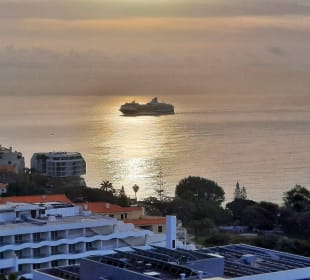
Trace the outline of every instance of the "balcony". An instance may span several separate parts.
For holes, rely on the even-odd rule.
[[[7,259],[0,259],[0,269],[6,269],[4,268],[14,267],[15,265],[15,258],[11,258]]]

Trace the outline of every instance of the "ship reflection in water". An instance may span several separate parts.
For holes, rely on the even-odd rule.
[[[149,102],[145,104],[140,104],[133,101],[130,103],[126,103],[121,106],[119,110],[126,116],[131,116],[150,115],[161,115],[174,114],[174,107],[172,104],[162,103],[158,102],[157,96]]]
[[[93,161],[93,157],[100,157],[101,165],[106,168],[95,168],[96,172],[101,174],[101,178],[113,182],[115,188],[120,188],[123,184],[128,195],[132,194],[132,187],[135,183],[141,187],[137,196],[153,195],[154,190],[158,183],[160,170],[166,178],[172,171],[178,153],[175,146],[174,136],[179,134],[175,127],[174,123],[175,115],[163,116],[159,118],[150,117],[150,115],[174,114],[166,112],[156,113],[149,111],[147,115],[141,112],[138,114],[129,114],[129,116],[133,116],[140,115],[136,118],[122,118],[117,112],[116,102],[110,107],[111,115],[105,106],[100,108],[94,115],[96,115],[96,121],[90,123],[93,125],[92,132],[97,134],[92,140],[96,153],[89,161],[89,166]],[[88,176],[93,171],[89,168]],[[176,151],[170,155],[171,150]]]

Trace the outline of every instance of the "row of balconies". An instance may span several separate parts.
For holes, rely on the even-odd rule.
[[[32,270],[48,268],[56,267],[61,266],[73,265],[79,263],[79,260],[74,260],[76,259],[71,260],[67,260],[65,259],[63,260],[56,260],[49,262],[34,264],[22,264],[18,266],[18,271],[20,275],[33,272],[32,271]]]
[[[4,236],[0,237],[0,246],[11,244],[33,243],[37,243],[41,242],[45,240],[54,240],[52,241],[63,239],[71,239],[84,236],[85,237],[90,237],[98,235],[98,234],[103,235],[108,235],[114,233],[114,228],[112,224],[107,226],[103,226],[95,228],[72,229],[48,232],[21,234],[8,236]]]
[[[44,246],[37,248],[25,248],[21,250],[10,250],[4,251],[0,253],[0,263],[2,259],[3,260],[14,258],[15,256],[19,259],[28,259],[32,258],[34,259],[38,258],[38,259],[47,257],[51,256],[69,254],[78,254],[83,252],[90,251],[108,249],[112,249],[118,247],[119,243],[118,239],[112,239],[104,241],[98,240],[90,242],[79,242],[75,244],[63,244],[56,246]]]

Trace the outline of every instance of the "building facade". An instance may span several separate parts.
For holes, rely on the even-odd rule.
[[[4,204],[0,205],[0,222],[1,226],[0,237],[0,273],[6,274],[17,271],[22,275],[28,278],[32,277],[32,270],[37,269],[71,265],[78,263],[80,259],[93,255],[100,255],[106,253],[107,251],[125,246],[139,246],[147,244],[152,241],[153,232],[145,230],[137,229],[131,224],[126,224],[113,218],[86,211],[75,205],[61,202],[16,203],[7,202]]]
[[[46,176],[55,177],[78,177],[82,175],[86,174],[86,163],[84,159],[80,153],[76,152],[49,152],[45,153],[34,153],[31,159],[31,168],[36,172]]]
[[[161,216],[149,216],[145,215],[144,208],[139,206],[123,207],[113,204],[105,202],[91,202],[87,203],[76,203],[80,206],[95,213],[107,215],[109,216],[125,222],[126,223],[133,223],[136,227],[152,231],[151,232],[164,234],[166,231],[166,218]]]
[[[24,171],[25,165],[24,158],[21,152],[15,151],[12,150],[12,147],[8,148],[6,148],[0,145],[0,172],[13,172],[17,174],[25,172]]]

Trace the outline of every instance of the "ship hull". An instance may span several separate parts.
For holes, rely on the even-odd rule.
[[[153,116],[168,115],[175,114],[175,112],[158,112],[144,111],[134,112],[132,111],[120,110],[124,116]]]

